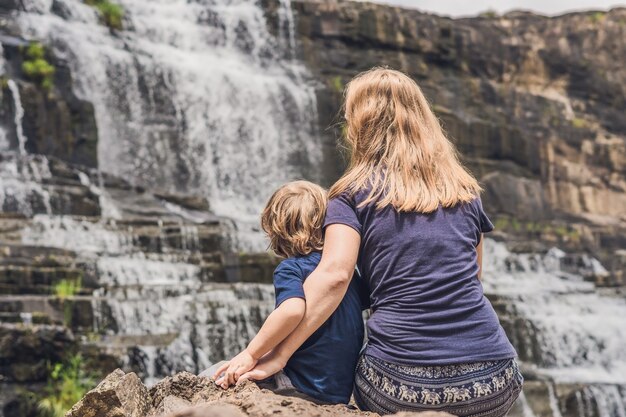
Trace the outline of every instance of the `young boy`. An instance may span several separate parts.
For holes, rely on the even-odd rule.
[[[285,258],[274,271],[276,308],[269,316],[258,333],[245,349],[230,361],[219,366],[213,377],[218,385],[225,387],[233,384],[239,376],[253,368],[261,357],[272,350],[296,328],[304,316],[306,304],[303,282],[320,262],[323,243],[323,225],[327,202],[326,191],[319,186],[306,181],[296,181],[284,185],[273,194],[262,214],[262,227],[270,239],[270,246],[276,254]],[[355,369],[363,339],[364,328],[362,319],[360,278],[355,275],[342,302],[330,318],[295,353],[281,372],[266,380],[258,382],[261,387],[270,389],[279,394],[303,397],[319,403],[348,403],[352,391]]]

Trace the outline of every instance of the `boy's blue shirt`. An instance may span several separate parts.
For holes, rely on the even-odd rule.
[[[330,317],[291,357],[284,370],[296,388],[309,396],[328,403],[348,403],[352,392],[355,370],[364,335],[364,327],[361,308],[367,308],[367,295],[361,278],[355,274],[343,299],[336,311]],[[289,258],[281,262],[274,272],[274,283],[276,295],[276,307],[289,298],[305,298],[303,287],[304,281],[317,266],[321,258],[321,253],[315,252],[308,255]]]

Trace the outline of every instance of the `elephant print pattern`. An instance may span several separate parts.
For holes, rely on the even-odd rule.
[[[377,412],[381,414],[389,414],[391,410],[402,409],[422,411],[435,410],[447,411],[458,416],[471,416],[481,414],[481,406],[488,407],[502,403],[501,409],[507,411],[519,394],[523,380],[516,363],[514,359],[443,366],[414,367],[389,363],[363,354],[358,363],[355,384],[355,399],[362,409]]]

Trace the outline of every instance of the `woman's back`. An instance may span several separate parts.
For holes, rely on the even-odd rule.
[[[516,355],[504,332],[493,309],[484,296],[478,277],[477,247],[482,233],[491,231],[493,226],[483,211],[480,198],[448,209],[440,207],[432,213],[400,212],[389,206],[377,210],[374,203],[359,207],[369,192],[358,192],[352,197],[345,193],[330,201],[325,224],[345,224],[354,228],[361,236],[358,266],[369,284],[372,314],[368,322],[368,345],[366,353],[380,359],[410,365],[432,365],[512,358]]]
[[[368,322],[368,345],[357,364],[354,397],[360,408],[386,414],[402,411],[444,410],[458,416],[502,417],[507,413],[521,390],[522,379],[515,361],[515,351],[508,341],[493,309],[485,298],[477,276],[480,263],[478,257],[481,235],[493,227],[484,214],[479,199],[481,188],[474,176],[463,166],[453,144],[446,136],[419,87],[410,77],[397,71],[377,67],[361,74],[348,83],[345,93],[345,118],[344,141],[350,156],[346,172],[330,189],[325,228],[324,248],[320,264],[308,279],[307,310],[301,324],[285,341],[277,356],[265,366],[269,369],[280,369],[282,358],[289,355],[337,306],[356,264],[370,284],[370,298],[373,312]]]

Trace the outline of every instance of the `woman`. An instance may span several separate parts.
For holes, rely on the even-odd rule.
[[[368,281],[372,314],[367,324],[368,341],[357,365],[354,394],[359,408],[385,414],[406,410],[443,410],[459,416],[504,416],[521,391],[522,379],[514,359],[516,355],[479,283],[482,255],[482,234],[494,228],[483,210],[479,196],[480,188],[473,176],[461,165],[451,142],[447,139],[421,91],[414,81],[402,73],[386,69],[374,69],[358,76],[347,85],[345,104],[346,140],[350,153],[350,163],[346,172],[330,190],[330,200],[325,221],[325,240],[321,262],[304,284],[307,305],[305,317],[293,333],[253,370],[243,375],[241,379],[262,379],[282,369],[291,355],[331,314],[342,300],[356,265]]]

